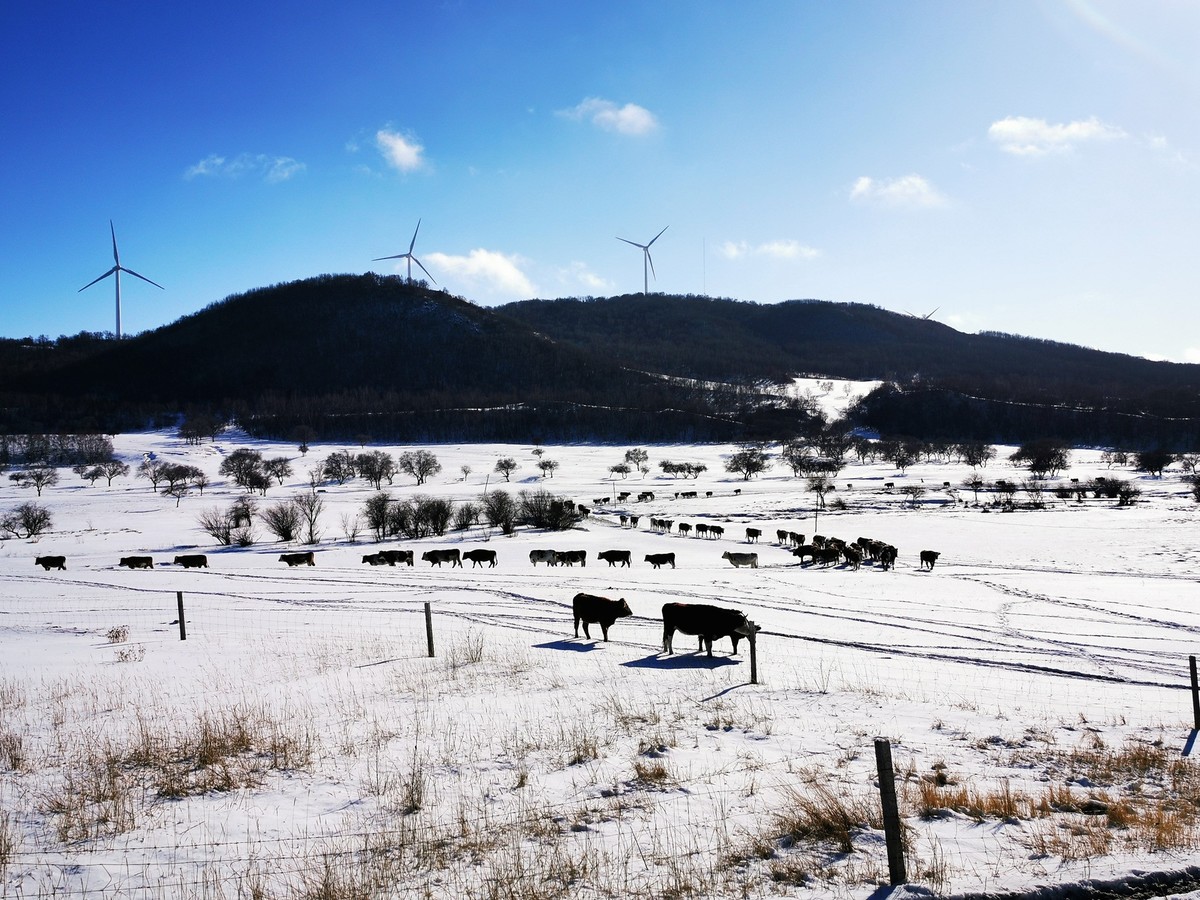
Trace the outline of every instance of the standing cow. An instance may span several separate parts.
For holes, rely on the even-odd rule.
[[[699,649],[705,649],[711,658],[713,641],[726,636],[732,638],[733,654],[737,653],[738,643],[741,639],[759,633],[760,627],[747,619],[741,611],[704,604],[666,603],[662,610],[664,628],[663,653],[673,654],[673,635],[677,631],[699,637]]]
[[[45,571],[52,569],[66,570],[66,557],[61,555],[56,556],[44,556],[35,558],[35,565],[42,566]]]
[[[496,551],[488,549],[474,549],[462,553],[462,558],[473,562],[473,568],[487,563],[489,567],[495,567],[497,564],[497,555]]]
[[[940,554],[940,552],[928,550],[922,550],[919,555],[920,563],[920,568],[924,568],[933,569]]]
[[[601,624],[604,642],[608,642],[608,631],[618,618],[631,616],[632,612],[624,598],[616,601],[603,597],[580,593],[573,598],[572,604],[574,619],[575,637],[579,638],[579,627],[582,622],[585,637],[590,639],[589,624]]]

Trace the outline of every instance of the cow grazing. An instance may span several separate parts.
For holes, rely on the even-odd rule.
[[[134,556],[130,557],[121,558],[118,566],[134,569],[153,568],[153,561],[151,556]]]
[[[387,559],[381,551],[374,554],[364,555],[362,558],[362,564],[368,564],[372,566],[380,566],[389,564]]]
[[[443,562],[448,562],[453,567],[462,567],[460,550],[456,548],[425,551],[421,557],[423,561],[428,561],[432,566],[436,566],[440,568]]]
[[[745,532],[747,542],[752,543],[757,543],[763,532],[757,528],[746,528]]]
[[[287,553],[280,555],[280,561],[285,563],[290,567],[304,565],[315,566],[315,556],[313,551],[304,552]]]
[[[66,556],[44,556],[35,558],[35,565],[42,566],[45,571],[52,569],[66,570]]]
[[[579,638],[579,627],[582,622],[585,637],[590,639],[589,624],[598,624],[602,627],[603,639],[607,643],[609,629],[618,618],[632,616],[632,612],[624,598],[616,601],[603,597],[580,593],[573,598],[573,608],[575,637]]]
[[[631,551],[627,550],[606,550],[597,554],[597,558],[608,563],[610,567],[617,565],[624,567],[631,567]]]
[[[174,557],[173,564],[182,566],[184,568],[208,568],[208,560],[206,554],[192,554],[190,555],[182,555]]]
[[[758,568],[758,553],[733,553],[728,551],[723,554],[722,558],[727,560],[735,567],[739,567],[748,566],[752,568]]]
[[[555,566],[558,562],[558,555],[556,551],[552,550],[532,550],[529,554],[529,558],[532,565],[536,566],[540,561],[550,566]]]
[[[582,566],[586,567],[586,562],[587,550],[574,550],[570,551],[557,551],[558,561],[568,566],[572,566],[577,562]]]
[[[922,550],[919,555],[920,563],[920,567],[932,570],[936,562],[940,555],[940,552],[927,550]]]
[[[760,631],[760,627],[749,621],[741,611],[704,604],[667,603],[663,605],[662,613],[664,628],[663,653],[673,654],[673,636],[676,631],[699,637],[699,649],[705,649],[711,658],[713,641],[727,636],[731,638],[734,655],[742,637],[748,637]]]
[[[649,554],[645,556],[645,562],[650,563],[656,570],[665,564],[669,564],[674,570],[675,566],[675,553],[669,553]]]
[[[881,567],[884,570],[894,567],[898,554],[898,549],[891,545],[885,545],[879,552],[877,557]]]
[[[394,566],[401,563],[405,564],[411,567],[414,565],[414,554],[412,550],[404,550],[393,549],[380,551],[377,555],[382,556],[388,564]]]
[[[477,566],[482,567],[484,563],[488,563],[488,567],[495,567],[497,564],[497,556],[496,551],[488,549],[475,549],[462,553],[462,558],[472,561],[473,568]]]

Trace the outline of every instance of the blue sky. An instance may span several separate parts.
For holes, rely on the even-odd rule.
[[[669,225],[653,248],[657,290],[770,302],[798,298],[862,302],[933,317],[963,331],[998,330],[1177,361],[1200,362],[1200,52],[1200,5],[1182,0],[942,2],[383,3],[67,3],[13,0],[0,6],[6,52],[0,58],[0,222],[0,337],[112,330],[112,279],[77,292],[112,265],[108,220],[115,223],[123,264],[165,287],[123,280],[124,331],[149,329],[244,290],[329,272],[404,271],[400,265],[371,259],[405,251],[420,218],[416,255],[444,288],[485,306],[529,297],[604,296],[642,289],[642,255],[615,237],[644,242]]]

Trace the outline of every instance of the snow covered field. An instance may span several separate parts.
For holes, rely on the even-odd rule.
[[[222,458],[240,445],[294,458],[295,475],[262,505],[308,490],[307,469],[341,446],[316,446],[302,459],[293,447],[226,435],[196,448],[165,432],[117,436],[116,453],[135,468],[146,453],[204,468],[212,484],[178,504],[132,476],[92,486],[66,471],[40,500],[55,517],[50,533],[0,545],[0,896],[189,897],[869,897],[888,881],[872,742],[890,738],[908,839],[909,880],[942,893],[997,892],[1200,865],[1200,773],[1186,752],[1193,732],[1187,656],[1200,648],[1197,507],[1176,469],[1161,479],[1103,468],[1097,451],[1080,451],[1053,485],[1100,474],[1135,479],[1144,492],[1136,506],[1045,497],[1047,508],[1000,512],[961,488],[965,465],[849,463],[836,479],[843,510],[814,512],[815,497],[780,464],[746,483],[722,469],[732,446],[649,447],[651,475],[611,481],[626,447],[545,446],[560,468],[543,481],[529,446],[431,446],[444,468],[420,489],[400,475],[391,493],[476,500],[483,488],[548,489],[593,507],[593,515],[571,532],[501,534],[484,526],[412,542],[347,541],[344,527],[374,491],[360,480],[326,487],[315,567],[285,567],[278,555],[307,547],[274,543],[261,525],[253,547],[217,547],[196,524],[201,510],[227,505],[241,492],[216,474]],[[733,657],[723,639],[710,660],[679,636],[674,657],[663,656],[660,607],[671,600],[737,607],[759,624],[757,685],[750,684],[748,649]],[[776,529],[883,540],[900,548],[895,570],[804,567],[774,540]],[[626,598],[635,616],[615,623],[609,643],[572,638],[571,599],[579,591]],[[419,554],[438,547],[496,549],[496,569],[429,567]],[[724,526],[722,542],[650,532],[650,517]],[[540,548],[588,550],[587,567],[530,567],[528,552]],[[362,565],[379,546],[415,549],[414,568]],[[661,476],[660,459],[706,463],[696,482]],[[616,490],[655,491],[655,501],[592,504]],[[610,568],[594,558],[603,549],[631,549],[632,568]],[[1022,478],[1001,447],[984,478]],[[0,512],[37,497],[3,479]],[[730,567],[723,551],[758,551],[759,569]],[[208,570],[169,564],[180,553],[208,553]],[[644,554],[675,551],[678,568],[650,569]],[[491,468],[506,455],[521,464],[509,486]],[[121,556],[152,555],[153,570],[118,569]],[[431,603],[437,655],[427,657],[424,603]],[[67,571],[42,571],[34,556],[65,554]],[[927,488],[915,509],[899,490],[909,483]],[[918,568],[921,549],[941,551],[933,572]],[[177,592],[185,603],[186,642],[177,625]],[[621,528],[620,512],[640,515],[638,529]],[[745,542],[746,526],[764,531],[756,549]]]

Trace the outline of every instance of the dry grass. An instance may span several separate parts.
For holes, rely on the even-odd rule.
[[[785,809],[775,814],[773,821],[774,828],[784,846],[807,843],[832,845],[839,853],[853,853],[853,840],[855,833],[866,828],[882,829],[881,809],[877,799],[868,795],[839,795],[823,784],[815,782],[808,784],[806,794],[795,790],[787,790],[781,804]]]

